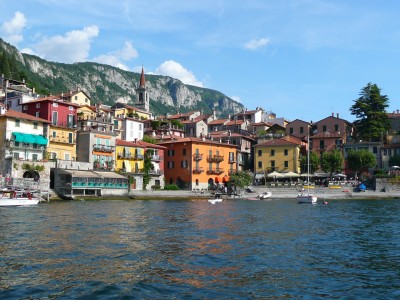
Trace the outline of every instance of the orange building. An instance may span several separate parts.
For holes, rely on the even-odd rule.
[[[226,183],[229,179],[229,173],[236,172],[237,166],[237,153],[238,149],[236,145],[224,143],[220,143],[215,141],[189,137],[176,139],[160,144],[167,148],[164,161],[165,165],[165,175],[166,185],[171,184],[175,184],[181,188],[196,189],[208,189],[216,185]]]

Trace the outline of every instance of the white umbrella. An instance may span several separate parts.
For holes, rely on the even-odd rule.
[[[332,176],[334,177],[348,177],[344,174],[338,173],[334,175]]]
[[[271,172],[273,173],[268,174],[268,177],[271,178],[275,178],[279,177],[280,178],[284,177],[284,175],[275,171]]]
[[[286,177],[300,177],[300,175],[294,172],[290,171],[286,173],[283,175]]]
[[[391,166],[392,169],[400,169],[400,167],[398,166]]]
[[[304,177],[313,177],[316,175],[313,174],[303,173],[299,176]]]

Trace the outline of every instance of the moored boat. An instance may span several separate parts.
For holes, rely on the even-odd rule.
[[[272,196],[272,193],[270,192],[263,192],[263,193],[258,195],[257,197],[260,199],[264,199],[268,198]]]
[[[18,190],[10,189],[0,190],[0,206],[26,206],[35,205],[39,203],[41,198],[36,196],[35,197],[34,192],[30,191]]]

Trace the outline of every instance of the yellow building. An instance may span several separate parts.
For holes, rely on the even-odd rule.
[[[300,173],[300,154],[301,144],[299,143],[289,141],[283,138],[271,140],[255,145],[254,160],[254,169],[256,173],[261,174],[270,173],[274,171],[281,172],[287,172],[291,171],[296,173]]]
[[[115,172],[122,172],[131,177],[135,180],[132,184],[131,189],[143,189],[143,178],[144,160],[144,156],[145,148],[141,147],[136,144],[132,142],[128,142],[123,140],[118,139],[116,140],[115,163]]]
[[[75,91],[71,91],[67,93],[62,93],[61,95],[57,95],[59,96],[63,99],[64,99],[75,104],[81,105],[86,105],[90,106],[91,105],[91,101],[88,95],[83,91],[78,88],[79,89]]]
[[[119,118],[130,117],[136,117],[142,120],[148,120],[152,119],[152,114],[150,113],[132,106],[121,103],[117,103],[116,105],[112,106],[112,108],[111,108],[114,112],[114,116]]]
[[[48,158],[53,159],[57,158],[64,160],[76,160],[77,155],[76,154],[76,128],[61,127],[52,125],[50,125],[49,140],[49,145],[47,149]]]

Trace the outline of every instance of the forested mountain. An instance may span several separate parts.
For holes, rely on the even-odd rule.
[[[104,104],[112,105],[118,102],[122,102],[134,105],[136,98],[135,90],[139,82],[140,74],[122,70],[112,66],[89,62],[66,64],[47,61],[36,56],[21,53],[13,46],[0,39],[0,72],[7,78],[21,81],[25,79],[29,87],[35,87],[37,93],[44,95],[53,94],[75,90],[79,87],[86,92],[95,103],[100,102]],[[187,85],[176,79],[166,76],[146,75],[146,86],[149,92],[151,110],[155,115],[162,114],[184,112],[195,110],[203,110],[204,113],[209,113],[214,108],[218,114],[226,115],[235,113],[243,109],[243,105],[219,92],[214,90]]]

